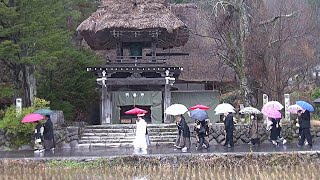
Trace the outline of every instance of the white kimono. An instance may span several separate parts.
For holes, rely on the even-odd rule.
[[[136,131],[136,135],[134,141],[133,140],[133,145],[135,149],[147,149],[146,132],[147,124],[144,119],[140,119],[137,123]]]

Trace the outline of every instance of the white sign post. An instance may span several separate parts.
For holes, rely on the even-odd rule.
[[[268,101],[268,95],[267,94],[263,94],[263,107]],[[264,117],[264,122],[266,125],[267,121],[267,117],[266,116],[262,116]]]
[[[21,98],[17,98],[16,101],[16,117],[17,117],[21,114],[22,110],[22,99]]]
[[[285,106],[285,120],[290,121],[290,111],[289,113],[288,108],[290,105],[290,94],[284,94]]]

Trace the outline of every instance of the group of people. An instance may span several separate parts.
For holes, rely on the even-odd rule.
[[[34,147],[34,151],[35,153],[42,152],[45,150],[54,150],[54,139],[53,124],[50,118],[50,115],[45,115],[45,119],[44,117],[45,122],[43,124],[41,121],[37,121],[37,125],[35,126],[34,135],[34,143],[35,143]]]
[[[298,110],[298,121],[297,126],[299,126],[299,138],[298,147],[305,145],[312,147],[312,137],[310,131],[311,126],[310,123],[310,112],[307,110]],[[190,148],[190,131],[187,123],[182,115],[176,116],[176,122],[178,130],[178,135],[175,143],[175,147],[184,151]],[[197,119],[195,122],[194,131],[196,132],[196,136],[197,142],[196,149],[200,150],[204,148],[209,148],[209,143],[206,139],[206,135],[207,137],[209,133],[210,120],[198,121]],[[270,139],[273,145],[278,146],[280,142],[284,144],[287,142],[282,136],[281,131],[282,127],[281,123],[281,119],[269,118],[267,128],[270,132]],[[225,141],[223,145],[228,148],[233,148],[234,146],[233,137],[234,129],[235,131],[233,113],[224,113]],[[259,121],[256,115],[252,114],[250,117],[250,122],[248,132],[251,144],[254,146],[260,144],[259,129]]]
[[[190,137],[190,130],[188,125],[183,115],[179,115],[177,116],[176,117],[176,123],[178,131],[178,133],[176,141],[174,146],[178,149],[181,149],[182,151],[186,151],[190,148],[191,144]],[[206,119],[201,121],[199,120],[195,120],[194,129],[196,133],[196,137],[197,141],[196,148],[198,150],[200,150],[204,148],[206,149],[210,147],[209,142],[206,138],[209,134],[209,130],[211,124],[209,119]],[[225,116],[224,120],[225,130],[225,141],[224,146],[230,148],[234,147],[233,138],[234,124],[233,117],[232,113],[225,113],[224,116]]]
[[[191,148],[190,129],[183,115],[175,116],[178,133],[175,143],[175,148],[180,149],[184,152]],[[312,148],[312,139],[310,131],[310,112],[307,110],[298,110],[298,119],[297,126],[299,126],[299,139],[298,146],[300,147],[305,144],[308,144]],[[138,114],[136,136],[133,143],[135,150],[139,151],[141,150],[146,153],[147,146],[150,144],[149,139],[147,128],[147,124],[143,118],[144,114]],[[196,149],[199,150],[210,147],[208,140],[205,138],[209,135],[209,131],[211,123],[209,119],[200,121],[195,119],[194,130],[196,132],[196,136],[197,142]],[[266,129],[270,131],[270,140],[274,146],[278,146],[281,141],[284,145],[287,141],[282,137],[281,132],[282,125],[281,124],[281,119],[270,118]],[[233,113],[224,113],[225,139],[224,146],[230,149],[234,147],[233,137],[234,129],[235,131]],[[250,121],[248,134],[250,138],[251,144],[254,146],[260,143],[259,132],[259,124],[257,116],[253,114],[250,117]]]

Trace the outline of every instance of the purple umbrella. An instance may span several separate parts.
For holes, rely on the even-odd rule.
[[[277,119],[282,117],[280,112],[277,110],[273,108],[263,108],[261,112],[266,116],[270,118],[273,118]]]

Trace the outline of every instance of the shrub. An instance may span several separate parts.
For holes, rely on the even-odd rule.
[[[32,140],[33,131],[35,124],[33,123],[21,123],[21,121],[25,115],[29,114],[38,109],[43,108],[49,108],[46,106],[48,106],[50,102],[46,101],[43,99],[35,98],[33,106],[25,108],[22,108],[21,114],[17,115],[16,112],[16,108],[15,106],[11,106],[9,107],[5,110],[5,114],[3,118],[0,122],[0,129],[2,129],[6,131],[6,135],[10,137],[10,144],[13,148],[17,148],[24,144],[28,144],[33,141]]]

